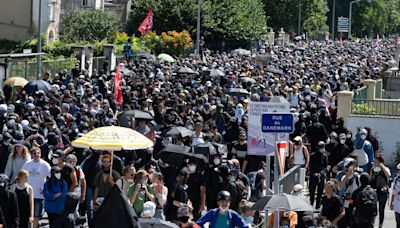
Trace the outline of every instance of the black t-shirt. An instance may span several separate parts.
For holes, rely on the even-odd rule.
[[[168,200],[167,211],[167,219],[171,221],[177,220],[177,213],[178,207],[176,207],[173,203],[174,200],[178,201],[182,203],[187,203],[188,201],[188,195],[183,185],[178,185],[175,190],[176,191],[171,192],[171,194]]]
[[[322,208],[321,212],[322,216],[325,216],[328,220],[332,222],[341,212],[341,210],[343,207],[343,202],[337,195],[333,195],[329,200],[326,196],[323,197],[322,202]]]
[[[199,203],[201,198],[200,195],[200,187],[205,185],[204,177],[205,176],[197,172],[193,174],[190,174],[187,182],[188,188],[187,190],[188,196],[192,203],[198,202]]]
[[[66,181],[68,188],[68,190],[71,186],[72,182],[70,176],[71,173],[75,172],[75,168],[69,164],[65,164],[65,165],[62,170],[61,173],[61,179],[65,181]]]

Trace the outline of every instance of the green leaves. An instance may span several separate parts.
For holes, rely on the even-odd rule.
[[[61,32],[61,40],[68,42],[94,42],[112,38],[114,31],[118,30],[120,22],[117,16],[113,13],[105,12],[98,10],[90,9],[92,10],[82,10],[68,11],[63,19],[62,19],[64,27]]]

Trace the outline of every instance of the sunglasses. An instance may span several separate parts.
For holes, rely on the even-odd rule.
[[[61,173],[61,171],[54,171],[54,173]]]
[[[111,161],[107,161],[109,160],[105,161],[102,161],[103,164],[111,163]]]
[[[37,152],[35,153],[32,154],[34,155],[41,155],[41,153]]]

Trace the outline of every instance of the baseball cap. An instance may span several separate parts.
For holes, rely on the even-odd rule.
[[[65,159],[65,155],[63,151],[61,150],[57,150],[53,153],[52,157],[55,158],[61,158]]]
[[[240,164],[239,160],[237,159],[230,159],[232,160],[228,160],[228,163],[231,165],[236,164],[236,165]]]

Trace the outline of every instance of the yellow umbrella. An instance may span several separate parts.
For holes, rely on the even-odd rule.
[[[9,86],[12,87],[24,87],[27,83],[28,85],[28,81],[24,78],[20,77],[11,77],[7,79],[4,83],[4,84]]]
[[[99,150],[118,151],[123,150],[131,150],[146,149],[151,147],[154,145],[152,141],[140,133],[129,128],[113,126],[108,126],[106,127],[96,128],[88,133],[72,142],[72,146],[80,148]]]

